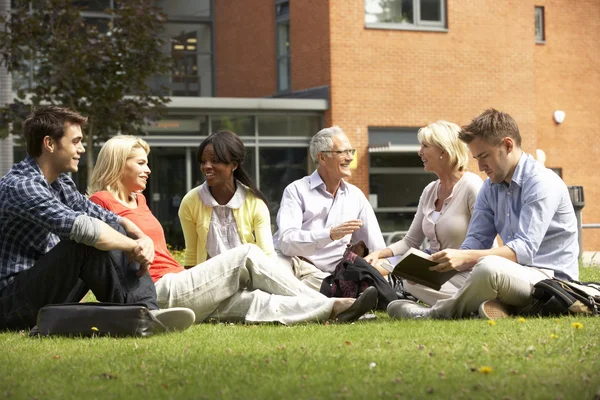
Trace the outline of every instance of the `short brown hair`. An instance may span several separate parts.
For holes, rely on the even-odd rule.
[[[505,137],[511,137],[519,148],[521,145],[521,137],[517,123],[509,114],[491,108],[486,110],[480,115],[471,121],[471,123],[462,127],[458,138],[467,144],[472,142],[477,136],[486,142],[495,146],[499,145]]]
[[[42,153],[42,146],[44,137],[49,136],[54,140],[58,141],[64,136],[65,130],[65,124],[76,124],[82,126],[87,122],[87,118],[78,113],[67,108],[55,106],[42,106],[32,109],[31,113],[23,124],[23,131],[27,147],[27,153],[33,157],[39,157]]]

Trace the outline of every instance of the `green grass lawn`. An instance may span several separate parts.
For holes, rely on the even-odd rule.
[[[3,352],[0,356],[0,398],[17,399],[218,399],[297,399],[395,398],[584,399],[600,399],[600,348],[597,343],[600,330],[600,318],[501,319],[492,324],[480,319],[453,321],[391,321],[381,312],[377,321],[346,325],[306,324],[290,327],[277,325],[209,324],[196,325],[184,332],[133,339],[94,338],[88,339],[46,338],[28,338],[25,333],[0,333]],[[600,268],[582,268],[582,280],[600,281]]]

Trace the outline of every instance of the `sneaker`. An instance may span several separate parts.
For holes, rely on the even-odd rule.
[[[479,308],[479,315],[481,318],[493,320],[497,319],[506,318],[510,316],[510,314],[507,306],[502,303],[498,300],[487,300],[482,303]]]
[[[168,328],[169,331],[175,330],[180,331],[186,330],[188,328],[195,322],[195,314],[193,310],[186,308],[176,307],[172,308],[155,310],[150,310],[150,313],[159,321]]]
[[[431,308],[425,306],[409,300],[394,300],[388,304],[387,311],[388,315],[392,318],[397,319],[423,319],[430,318]]]

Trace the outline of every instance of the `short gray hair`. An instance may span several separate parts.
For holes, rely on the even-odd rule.
[[[333,147],[333,142],[332,137],[341,134],[345,134],[343,130],[337,125],[331,127],[322,129],[315,135],[313,137],[310,142],[310,152],[313,162],[317,163],[317,157],[318,153],[323,152],[330,151]]]

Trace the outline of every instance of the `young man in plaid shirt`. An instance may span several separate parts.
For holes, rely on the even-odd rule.
[[[195,321],[193,311],[186,309],[158,310],[154,285],[147,271],[154,257],[154,244],[135,224],[104,209],[91,202],[79,192],[67,173],[77,172],[80,159],[84,152],[82,128],[88,119],[71,110],[54,106],[46,106],[35,109],[25,122],[23,127],[28,156],[16,165],[0,180],[0,330],[29,328],[35,325],[38,311],[43,305],[79,301],[89,288],[99,300],[117,303],[144,303],[158,319],[170,328],[185,329]]]

